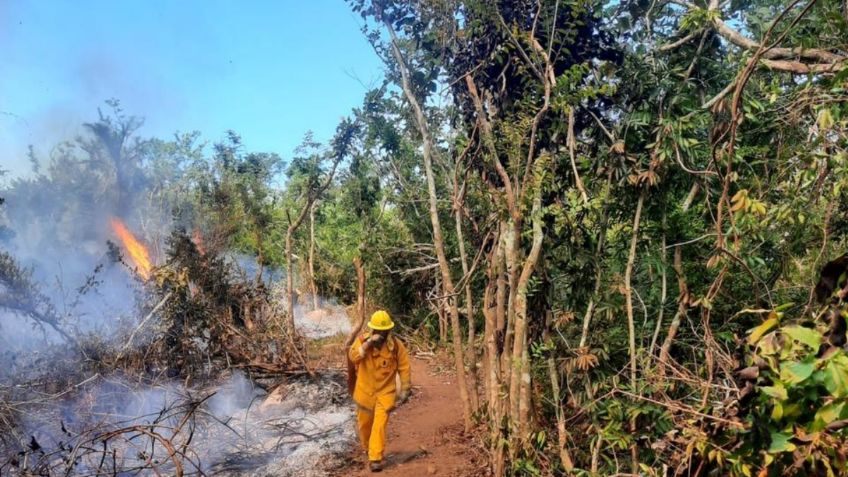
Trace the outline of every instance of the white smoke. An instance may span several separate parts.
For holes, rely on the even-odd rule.
[[[80,435],[104,435],[112,429],[142,426],[169,438],[174,445],[184,445],[190,460],[183,463],[188,470],[195,464],[202,473],[231,476],[327,476],[330,467],[337,466],[354,439],[353,412],[346,399],[346,391],[338,379],[323,377],[312,380],[296,380],[282,386],[270,397],[241,373],[234,373],[213,388],[189,389],[175,382],[142,388],[120,379],[101,379],[58,409],[59,417],[46,413],[34,415],[25,422],[25,436],[34,438],[45,451],[52,451]],[[142,439],[126,441],[116,438],[108,442],[107,455],[111,452],[121,457],[119,469],[143,465],[143,455],[168,455],[159,443],[149,445]],[[183,422],[186,399],[206,397],[214,392],[194,413],[191,425],[174,435],[170,432]],[[96,468],[103,454],[98,449],[83,455],[75,470],[81,472]],[[165,475],[173,470],[172,463],[162,457],[159,470]]]
[[[352,327],[350,320],[344,307],[338,304],[336,300],[319,296],[315,297],[310,294],[296,294],[294,308],[294,320],[297,331],[307,338],[314,339],[325,338],[348,334]],[[281,280],[273,284],[271,290],[272,299],[278,309],[278,313],[287,313],[288,296],[285,282]],[[313,307],[317,304],[317,308]]]
[[[330,301],[319,298],[319,308],[313,310],[311,298],[307,295],[303,301],[294,307],[295,324],[300,332],[306,337],[316,339],[349,334],[352,328],[349,318],[344,308]]]

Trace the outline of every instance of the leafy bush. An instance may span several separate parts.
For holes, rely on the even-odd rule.
[[[825,325],[818,321],[812,324],[782,323],[783,313],[778,310],[772,311],[764,322],[752,330],[747,340],[753,349],[748,358],[749,371],[757,374],[755,388],[750,398],[745,430],[740,432],[738,446],[726,457],[733,475],[751,476],[753,469],[759,469],[758,476],[799,475],[845,475],[848,444],[845,439],[845,430],[848,420],[848,355],[843,347],[832,346],[827,343]],[[848,318],[848,305],[841,308],[839,320]]]

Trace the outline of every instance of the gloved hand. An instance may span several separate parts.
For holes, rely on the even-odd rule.
[[[369,346],[375,347],[379,348],[382,344],[385,338],[383,335],[378,334],[374,333],[376,334],[373,334],[369,337],[368,342]]]

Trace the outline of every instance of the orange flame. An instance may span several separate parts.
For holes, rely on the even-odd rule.
[[[123,222],[115,217],[110,220],[112,229],[122,243],[139,275],[146,280],[151,277],[152,266],[148,249],[131,233]]]
[[[196,227],[194,230],[192,240],[201,256],[206,254],[205,249],[203,238],[199,228]]]

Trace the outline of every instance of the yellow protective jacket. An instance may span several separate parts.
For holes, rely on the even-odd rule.
[[[401,341],[391,335],[384,345],[379,350],[373,347],[364,351],[364,344],[370,336],[368,332],[357,338],[349,349],[349,357],[357,369],[357,378],[353,396],[354,401],[363,409],[374,410],[378,399],[385,409],[390,409],[394,406],[396,393],[396,375],[399,375],[401,390],[405,392],[410,389],[410,365],[408,351]]]

